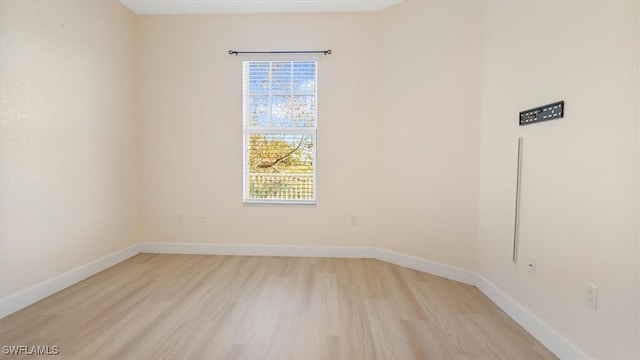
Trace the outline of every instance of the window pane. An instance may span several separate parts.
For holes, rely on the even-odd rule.
[[[294,96],[292,104],[292,119],[291,126],[306,127],[315,127],[315,96],[311,95],[309,96]]]
[[[249,134],[248,139],[248,198],[253,199],[309,200],[314,199],[314,139],[313,135],[265,134]]]
[[[291,122],[292,111],[291,96],[289,95],[283,96],[277,95],[272,96],[272,109],[271,107],[272,121],[271,126],[276,127],[287,127],[292,125]]]
[[[315,62],[296,62],[293,66],[293,83],[294,93],[299,94],[315,94],[315,71],[316,69]]]
[[[270,90],[270,81],[269,77],[270,63],[268,62],[250,62],[248,68],[248,76],[245,75],[248,83],[244,86],[248,86],[248,92],[254,94],[258,93],[269,94]]]
[[[269,96],[249,96],[247,100],[246,109],[246,117],[248,122],[248,126],[253,127],[266,127],[270,126],[270,101]]]
[[[271,69],[271,79],[272,83],[271,85],[273,94],[290,94],[292,90],[292,62],[273,62]]]

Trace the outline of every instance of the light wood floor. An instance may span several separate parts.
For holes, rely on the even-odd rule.
[[[342,259],[141,254],[0,320],[0,345],[58,345],[61,356],[42,356],[47,359],[386,359],[556,359],[553,355],[498,308],[474,287],[371,259]]]

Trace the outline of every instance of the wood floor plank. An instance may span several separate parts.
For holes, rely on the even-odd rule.
[[[0,345],[59,346],[62,359],[344,359],[529,359],[535,360],[556,359],[553,355],[474,287],[372,259],[351,259],[140,254],[0,320]],[[0,356],[4,358],[21,359],[53,358],[49,356]]]
[[[387,299],[372,299],[366,301],[368,317],[373,340],[374,348],[377,358],[382,359],[415,359],[415,355],[411,349],[410,344],[406,336],[403,332],[401,318],[392,301]]]

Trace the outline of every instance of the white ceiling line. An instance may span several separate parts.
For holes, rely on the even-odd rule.
[[[402,0],[118,0],[137,15],[174,14],[208,14],[253,13],[281,13],[304,12],[343,12],[366,11],[379,11],[400,2]]]

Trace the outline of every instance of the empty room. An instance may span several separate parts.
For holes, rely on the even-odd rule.
[[[12,359],[552,359],[640,360],[640,1],[199,0],[0,0],[0,358]]]

